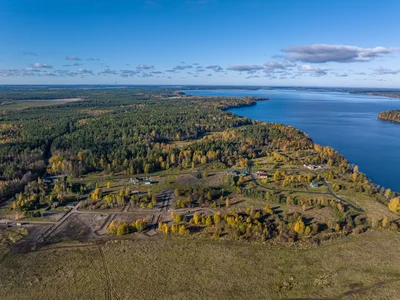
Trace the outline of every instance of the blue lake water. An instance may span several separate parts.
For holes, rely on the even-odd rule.
[[[352,163],[358,165],[360,170],[364,173],[375,183],[400,192],[400,124],[377,120],[377,114],[382,111],[396,109],[400,109],[400,99],[334,92],[320,92],[281,90],[203,90],[195,91],[184,91],[188,94],[208,96],[242,96],[268,97],[270,101],[260,101],[254,106],[231,109],[229,111],[238,115],[261,121],[280,123],[293,126],[305,132],[318,144],[331,146],[342,154]]]

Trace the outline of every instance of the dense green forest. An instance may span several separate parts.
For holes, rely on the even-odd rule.
[[[400,123],[400,110],[390,110],[392,111],[387,111],[379,113],[378,118],[382,120],[396,122]]]
[[[23,188],[26,183],[46,173],[77,176],[95,171],[119,172],[123,171],[129,174],[146,173],[177,167],[185,168],[197,164],[218,160],[230,165],[240,159],[254,157],[267,148],[284,144],[291,148],[312,147],[312,142],[297,130],[277,125],[258,125],[254,127],[244,127],[253,123],[250,119],[239,117],[223,110],[230,107],[256,104],[254,98],[213,98],[178,96],[172,90],[152,88],[102,89],[30,89],[2,90],[0,99],[17,101],[28,99],[55,99],[81,97],[86,100],[49,107],[37,107],[21,110],[3,111],[0,120],[0,178],[1,196],[12,196]],[[241,128],[225,140],[200,142],[185,148],[177,147],[175,142],[198,139],[212,132],[220,132],[234,128]],[[242,148],[245,143],[244,132],[247,138],[264,137],[261,141]],[[274,138],[282,135],[293,139],[290,143]]]

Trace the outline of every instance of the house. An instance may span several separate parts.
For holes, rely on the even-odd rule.
[[[136,184],[140,182],[139,178],[130,178],[130,182],[134,184]]]
[[[318,188],[319,187],[318,183],[314,182],[313,182],[309,185],[313,188]]]
[[[153,183],[149,180],[144,180],[144,184],[146,185],[150,185]]]
[[[315,165],[309,164],[311,165],[304,164],[304,168],[305,167],[311,170],[315,170],[319,168]]]
[[[52,203],[51,208],[54,209],[58,207],[60,205],[59,202],[56,201]]]
[[[256,171],[255,174],[260,178],[265,179],[263,178],[268,178],[268,174],[264,171]]]
[[[325,167],[309,164],[311,165],[304,164],[304,168],[305,167],[311,170],[325,170],[329,168]]]

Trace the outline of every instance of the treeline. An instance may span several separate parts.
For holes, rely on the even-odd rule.
[[[268,204],[262,209],[255,209],[249,208],[244,211],[223,213],[207,214],[196,212],[191,216],[184,216],[173,212],[171,215],[172,219],[172,223],[159,223],[158,226],[159,231],[165,234],[187,235],[199,233],[203,236],[218,238],[228,238],[236,240],[261,241],[273,240],[284,243],[291,243],[300,240],[309,240],[317,244],[321,241],[351,234],[360,234],[372,227],[375,228],[398,231],[398,221],[392,221],[387,218],[371,221],[361,214],[357,215],[352,213],[340,212],[340,217],[337,221],[330,220],[326,223],[321,223],[307,218],[300,213],[288,213],[284,211],[281,213],[275,212]]]
[[[392,110],[388,111],[382,112],[378,114],[378,118],[385,121],[390,121],[400,123],[400,110]]]
[[[164,126],[158,125],[147,126],[145,120],[134,125],[121,124],[123,120],[102,124],[101,121],[85,125],[71,134],[67,134],[55,139],[52,146],[53,156],[50,160],[50,171],[55,174],[71,174],[75,176],[93,171],[122,172],[129,174],[150,173],[160,170],[166,170],[172,168],[180,168],[187,169],[213,162],[220,162],[229,167],[237,165],[244,167],[248,166],[248,161],[266,155],[268,151],[282,149],[293,151],[312,148],[313,144],[311,140],[299,131],[292,128],[276,124],[257,124],[250,126],[243,126],[248,124],[248,120],[238,120],[229,114],[215,117],[224,112],[216,111],[214,116],[204,128],[198,126],[184,125],[190,116],[190,112],[178,120],[169,121],[170,116],[164,118],[168,120]],[[188,140],[202,137],[206,132],[225,130],[221,133],[217,133],[184,146],[178,146],[174,143],[181,140]],[[192,117],[201,119],[202,113],[200,112]],[[138,122],[139,117],[133,122]],[[152,122],[157,122],[155,117]],[[237,129],[227,129],[238,127]]]

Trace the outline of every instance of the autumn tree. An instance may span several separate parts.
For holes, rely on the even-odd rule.
[[[392,212],[396,212],[400,211],[400,197],[396,197],[396,198],[391,199],[388,205],[388,207]]]
[[[302,219],[303,218],[299,217],[293,228],[294,231],[300,235],[303,235],[304,233],[305,228],[305,224]]]
[[[273,211],[268,204],[266,204],[263,210],[266,211],[264,212],[270,215],[273,215]]]
[[[193,216],[193,221],[195,225],[199,225],[201,221],[201,217],[200,213],[196,212],[195,212]]]
[[[107,229],[108,231],[109,232],[115,234],[117,231],[117,226],[114,220],[112,221],[111,221]]]

